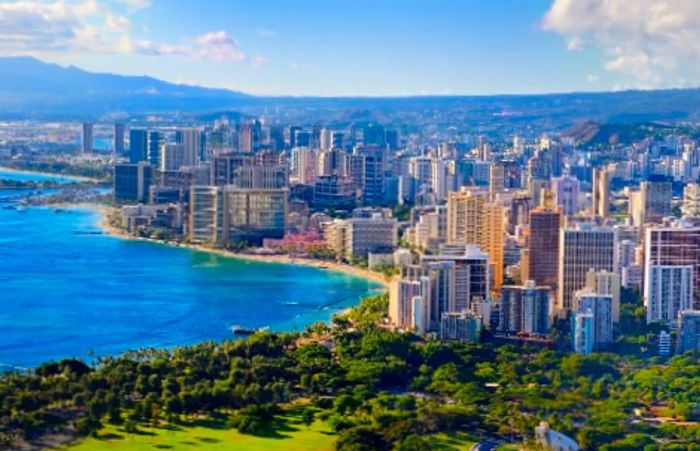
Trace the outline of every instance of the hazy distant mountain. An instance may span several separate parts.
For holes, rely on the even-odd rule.
[[[174,84],[144,76],[126,76],[88,72],[75,67],[63,67],[28,57],[0,57],[0,117],[41,118],[59,119],[63,118],[90,119],[105,113],[123,112],[135,115],[154,112],[177,111],[200,118],[220,117],[221,112],[240,112],[246,114],[282,115],[284,120],[311,123],[320,120],[326,123],[344,124],[358,120],[358,116],[387,123],[396,122],[417,130],[428,121],[436,121],[431,112],[440,112],[442,124],[460,124],[508,133],[530,126],[545,130],[563,130],[576,124],[591,121],[600,124],[641,123],[654,122],[679,123],[700,121],[700,88],[645,91],[516,95],[385,97],[261,97],[228,90]],[[610,137],[595,130],[596,140],[614,139],[618,131],[610,130]],[[239,113],[230,113],[233,121]]]
[[[0,115],[50,116],[63,115],[77,117],[118,111],[135,112],[147,112],[181,110],[205,110],[235,106],[242,99],[251,97],[241,93],[222,89],[213,89],[194,86],[173,84],[145,76],[125,76],[103,73],[92,73],[72,66],[66,67],[44,62],[31,57],[0,57]]]

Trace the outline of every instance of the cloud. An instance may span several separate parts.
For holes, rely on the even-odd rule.
[[[195,40],[200,48],[194,49],[195,55],[203,59],[221,62],[241,62],[246,61],[246,55],[240,51],[238,42],[225,31],[212,31],[199,36]]]
[[[569,50],[577,50],[583,42],[600,49],[606,58],[602,69],[619,75],[626,80],[623,85],[642,88],[689,86],[700,84],[700,1],[693,0],[554,0],[542,22],[543,28],[565,36]]]
[[[584,44],[582,39],[576,36],[572,37],[567,40],[567,50],[572,51],[578,51],[582,49]]]
[[[254,67],[259,67],[267,61],[266,57],[258,56],[249,57],[241,50],[238,41],[223,30],[212,31],[175,43],[135,38],[131,34],[132,23],[128,18],[117,13],[106,3],[95,0],[81,0],[77,1],[61,0],[46,1],[36,0],[18,0],[0,3],[0,55],[32,55],[42,57],[65,57],[77,54],[126,54],[180,57],[193,60],[227,63],[249,63]],[[147,0],[120,0],[124,7],[140,9],[148,7],[151,2]]]
[[[129,10],[133,12],[140,10],[145,9],[151,6],[152,0],[121,0],[121,2],[127,6]]]
[[[596,83],[600,81],[600,76],[596,74],[588,74],[586,78],[587,82],[590,83]]]

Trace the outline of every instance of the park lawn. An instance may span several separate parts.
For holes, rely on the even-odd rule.
[[[333,450],[336,436],[324,421],[317,420],[309,427],[301,423],[301,419],[296,409],[291,409],[277,419],[271,429],[263,435],[246,435],[225,427],[225,421],[212,419],[202,420],[160,428],[139,427],[139,432],[127,435],[121,427],[109,425],[100,430],[98,437],[89,437],[74,445],[57,449],[68,451],[137,450],[190,450],[194,451],[235,450],[270,451],[281,450],[320,451]]]
[[[437,439],[442,447],[438,449],[449,450],[469,450],[476,442],[470,439],[468,434],[458,432],[449,434],[445,433],[435,434],[433,437]]]

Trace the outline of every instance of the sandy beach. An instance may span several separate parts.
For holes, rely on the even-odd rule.
[[[109,224],[109,216],[114,210],[109,207],[92,205],[100,214],[99,227],[107,234],[124,239],[147,241],[159,244],[181,247],[237,259],[260,262],[308,266],[326,270],[338,272],[366,279],[382,285],[385,289],[389,287],[390,278],[380,273],[366,269],[330,261],[325,261],[306,258],[294,257],[287,255],[265,255],[235,252],[222,249],[216,249],[206,246],[194,244],[172,243],[133,236]]]

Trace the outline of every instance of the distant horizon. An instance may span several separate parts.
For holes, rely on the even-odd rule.
[[[93,71],[70,62],[58,63],[46,60],[28,54],[26,55],[0,56],[0,59],[6,58],[21,59],[30,59],[46,64],[53,64],[64,69],[73,68],[91,74],[110,75],[124,77],[142,77],[149,78],[174,85],[215,90],[223,90],[238,94],[259,98],[338,99],[375,99],[430,98],[436,97],[443,98],[461,98],[514,97],[543,96],[572,95],[582,94],[586,95],[623,93],[628,92],[645,92],[689,90],[700,89],[700,83],[696,85],[683,87],[672,87],[658,88],[648,87],[602,90],[555,91],[511,92],[465,93],[417,93],[395,94],[333,94],[329,95],[309,94],[256,94],[233,88],[210,86],[203,84],[195,84],[184,82],[179,83],[166,80],[147,74],[128,74],[104,71]]]

